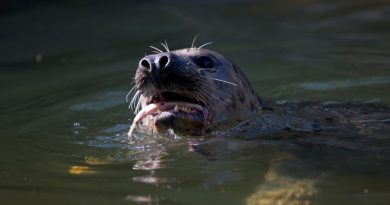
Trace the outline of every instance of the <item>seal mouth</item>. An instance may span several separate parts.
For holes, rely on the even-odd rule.
[[[198,99],[172,92],[158,92],[158,93],[147,99],[146,106],[141,109],[135,117],[133,123],[132,128],[144,118],[149,117],[153,120],[155,128],[158,132],[170,129],[182,134],[199,135],[203,134],[204,129],[208,123],[208,110],[206,107],[204,102]]]
[[[203,108],[204,106],[204,102],[201,101],[194,98],[189,97],[182,95],[178,93],[172,92],[159,92],[153,96],[147,101],[147,105],[154,103],[173,102],[171,101],[181,102],[185,102],[191,104],[197,104],[202,106]]]

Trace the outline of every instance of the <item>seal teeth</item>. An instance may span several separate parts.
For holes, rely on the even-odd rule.
[[[186,112],[190,112],[193,110],[191,108],[184,106],[179,105],[175,105],[173,110],[176,112],[181,111]]]

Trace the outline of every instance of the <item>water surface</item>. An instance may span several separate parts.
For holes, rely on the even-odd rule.
[[[278,101],[281,106],[287,102],[315,102],[319,104],[343,104],[354,103],[371,107],[373,103],[380,107],[390,105],[390,69],[390,4],[386,1],[249,1],[233,1],[191,1],[187,2],[143,1],[136,2],[118,1],[110,4],[98,1],[69,1],[29,3],[25,1],[7,2],[0,13],[0,89],[1,93],[0,110],[1,133],[0,162],[0,197],[3,204],[253,204],[387,204],[390,200],[390,145],[387,135],[389,128],[385,113],[378,119],[365,113],[365,120],[352,126],[318,133],[284,132],[249,140],[234,138],[205,141],[201,150],[190,150],[186,138],[146,138],[128,144],[124,135],[133,116],[125,100],[138,60],[151,50],[148,45],[158,46],[161,41],[167,40],[172,49],[190,46],[193,37],[199,33],[198,45],[211,41],[209,48],[219,52],[240,66],[261,96],[271,102]],[[353,116],[359,116],[364,108],[345,106],[356,111]]]

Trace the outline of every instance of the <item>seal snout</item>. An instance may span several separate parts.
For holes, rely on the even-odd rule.
[[[171,55],[167,54],[162,54],[164,55],[159,54],[161,55],[149,55],[141,59],[139,63],[139,69],[141,69],[147,72],[154,73],[154,72],[158,72],[169,67],[171,63]]]
[[[161,87],[165,78],[167,77],[167,74],[171,72],[174,67],[173,56],[172,54],[168,53],[163,53],[159,54],[151,55],[146,56],[140,60],[138,70],[143,73],[144,76],[148,78],[151,82],[151,83],[157,87]]]

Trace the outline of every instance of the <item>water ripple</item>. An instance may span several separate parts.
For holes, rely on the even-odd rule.
[[[332,90],[336,89],[353,87],[360,86],[364,86],[382,84],[389,84],[390,82],[390,77],[375,77],[371,78],[355,80],[337,80],[325,82],[310,82],[300,83],[298,86],[307,90],[314,90],[321,91]]]

